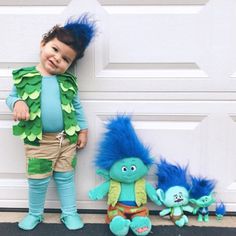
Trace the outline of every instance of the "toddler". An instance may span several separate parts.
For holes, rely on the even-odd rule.
[[[67,71],[70,66],[74,64],[77,60],[83,57],[85,50],[95,35],[96,31],[95,23],[89,19],[88,15],[84,14],[77,19],[69,19],[64,26],[54,26],[49,32],[44,35],[40,45],[40,49],[39,62],[36,66],[23,68],[13,71],[13,81],[14,85],[10,94],[6,100],[7,105],[13,112],[14,120],[20,122],[13,127],[13,134],[21,137],[24,141],[26,160],[26,165],[29,189],[29,212],[17,225],[22,229],[27,230],[31,230],[43,221],[43,215],[45,199],[47,188],[52,176],[55,181],[61,205],[61,220],[69,230],[75,230],[83,227],[83,223],[77,211],[76,202],[76,195],[74,177],[74,172],[76,164],[76,148],[84,148],[87,142],[88,127],[79,98],[76,77]]]

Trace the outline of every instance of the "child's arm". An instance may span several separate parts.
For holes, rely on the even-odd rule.
[[[12,112],[14,107],[15,102],[21,100],[20,97],[19,97],[15,86],[13,86],[11,91],[9,95],[6,99],[6,103],[8,107]]]
[[[13,117],[15,121],[20,120],[28,120],[29,118],[29,109],[27,105],[24,101],[20,99],[17,93],[16,87],[14,85],[11,92],[9,95],[6,100],[6,103],[10,110],[13,111]]]
[[[78,149],[81,149],[85,147],[87,143],[88,135],[88,130],[86,129],[79,131],[78,135],[77,146]]]
[[[80,99],[77,93],[76,96],[73,98],[72,103],[75,110],[77,122],[81,130],[78,134],[77,148],[79,148],[80,149],[85,147],[87,143],[88,135],[88,125],[85,116],[83,108],[81,104]]]

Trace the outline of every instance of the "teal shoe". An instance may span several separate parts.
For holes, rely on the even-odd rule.
[[[84,224],[80,217],[78,213],[76,213],[72,215],[64,215],[62,214],[61,216],[61,220],[64,224],[69,230],[75,230],[83,228]]]
[[[37,225],[43,221],[43,216],[36,216],[29,214],[21,220],[18,224],[18,227],[24,230],[30,230],[34,229]]]

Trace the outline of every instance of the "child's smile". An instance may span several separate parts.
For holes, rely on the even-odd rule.
[[[65,72],[67,70],[74,60],[76,56],[76,53],[72,48],[60,41],[56,38],[55,38],[45,44],[41,42],[40,62],[37,68],[41,73],[43,75],[52,75],[61,74]]]

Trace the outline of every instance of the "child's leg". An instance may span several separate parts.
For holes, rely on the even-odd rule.
[[[76,195],[74,177],[74,171],[69,171],[71,172],[54,172],[54,179],[56,183],[57,189],[59,196],[61,204],[62,215],[61,216],[61,221],[65,224],[68,229],[73,230],[79,229],[83,227],[83,223],[78,213],[77,214],[76,199]]]
[[[29,189],[29,211],[28,215],[19,222],[18,226],[22,229],[27,230],[31,230],[37,226],[43,219],[43,215],[45,199],[48,185],[50,180],[50,176],[46,178],[40,179],[28,179]]]

